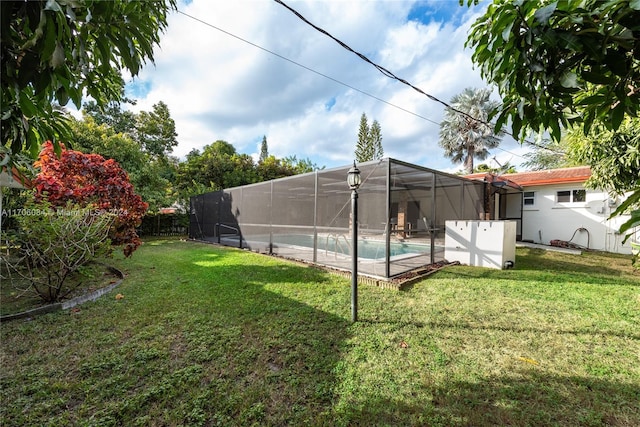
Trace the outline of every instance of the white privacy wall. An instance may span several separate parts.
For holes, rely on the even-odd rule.
[[[456,261],[466,265],[500,269],[513,268],[515,264],[516,230],[516,221],[493,221],[449,220],[445,222],[446,229],[445,242],[445,259],[450,262]]]

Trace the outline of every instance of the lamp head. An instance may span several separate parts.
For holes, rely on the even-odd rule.
[[[357,167],[355,161],[354,162],[353,166],[349,169],[347,178],[347,182],[351,190],[357,190],[361,184],[361,180],[360,171]]]

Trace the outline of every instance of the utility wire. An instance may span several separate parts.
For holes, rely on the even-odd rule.
[[[358,88],[309,67],[250,41],[232,33],[194,16],[177,9],[178,13],[184,16],[227,35],[250,45],[295,65],[348,88],[369,97],[431,123],[440,126],[440,123],[426,117],[404,108]],[[464,115],[475,121],[483,122],[466,113],[457,110],[451,107],[446,103],[426,93],[417,88],[419,92],[451,109]],[[499,147],[494,147],[497,149],[507,153],[521,158],[525,157]],[[329,36],[343,46],[344,44],[330,35]],[[279,0],[274,0],[283,5],[288,8],[286,5]],[[366,58],[364,55],[356,53],[359,56]],[[369,59],[364,59],[368,62],[374,64]],[[321,32],[328,34],[323,29]],[[377,65],[373,65],[379,69]],[[538,146],[542,148],[547,147]],[[353,51],[350,47],[349,50]]]
[[[390,78],[401,82],[422,94],[433,101],[438,102],[446,107],[451,109],[472,119],[478,120],[463,111],[457,110],[445,102],[425,92],[421,89],[413,85],[404,79],[397,76],[381,65],[377,64],[371,60],[365,55],[353,49],[347,44],[316,25],[303,16],[301,13],[291,7],[281,0],[273,0],[283,6],[307,24],[331,39],[350,52],[355,54],[361,59],[369,64],[370,64],[384,75]]]
[[[348,45],[325,30],[312,23],[296,10],[289,6],[281,0],[273,0],[287,9],[301,20],[319,32],[325,35],[333,40],[346,50],[353,53],[363,60],[371,65],[384,75],[390,78],[406,85],[430,99],[445,106],[448,109],[464,116],[472,120],[494,128],[494,124],[475,117],[450,105],[446,102],[426,92],[390,71],[386,68],[372,61],[365,55],[355,50]],[[522,141],[539,148],[543,148],[548,150],[548,148],[528,140]],[[502,131],[518,140],[513,134],[507,131]]]
[[[440,125],[440,123],[397,105],[365,91],[325,74],[311,68],[275,52],[261,46],[209,23],[179,10],[177,12],[187,17],[219,31],[275,56],[293,64],[306,70],[314,73],[341,85],[393,107],[398,109],[436,125]]]

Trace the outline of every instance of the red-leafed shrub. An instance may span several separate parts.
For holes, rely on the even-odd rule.
[[[125,256],[129,256],[140,246],[141,242],[136,230],[149,206],[135,192],[126,172],[113,160],[105,160],[102,156],[95,154],[85,154],[77,151],[65,149],[63,144],[60,156],[56,154],[52,143],[47,141],[35,165],[41,170],[34,182],[37,199],[46,198],[53,207],[64,207],[69,202],[100,211],[104,211],[117,215],[109,236],[113,245],[124,245],[123,250]]]

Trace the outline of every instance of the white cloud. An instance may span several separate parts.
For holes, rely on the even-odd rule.
[[[155,67],[148,65],[136,79],[139,88],[148,89],[147,95],[138,100],[135,110],[148,110],[159,101],[167,102],[177,127],[179,145],[173,153],[180,156],[220,139],[230,142],[239,152],[257,155],[263,134],[267,136],[270,153],[280,157],[295,155],[329,167],[349,164],[353,158],[360,116],[364,111],[370,121],[377,120],[381,125],[385,155],[440,170],[457,170],[461,168],[444,158],[438,144],[438,126],[317,74],[321,73],[436,122],[440,122],[444,107],[402,84],[390,79],[325,35],[319,33],[276,2],[241,0],[226,2],[195,0],[179,9],[217,29],[178,13],[172,15],[156,55]],[[446,22],[440,9],[420,11],[432,21],[406,20],[415,4],[405,1],[367,1],[291,1],[292,6],[308,19],[381,65],[425,91],[447,102],[466,87],[486,87],[470,61],[471,52],[463,49],[467,31],[478,9],[455,8],[455,19]],[[316,74],[235,37],[243,39],[312,69]],[[493,153],[499,161],[511,155],[513,165],[522,162],[520,157],[497,150]],[[513,141],[502,148],[518,155],[527,150]]]

